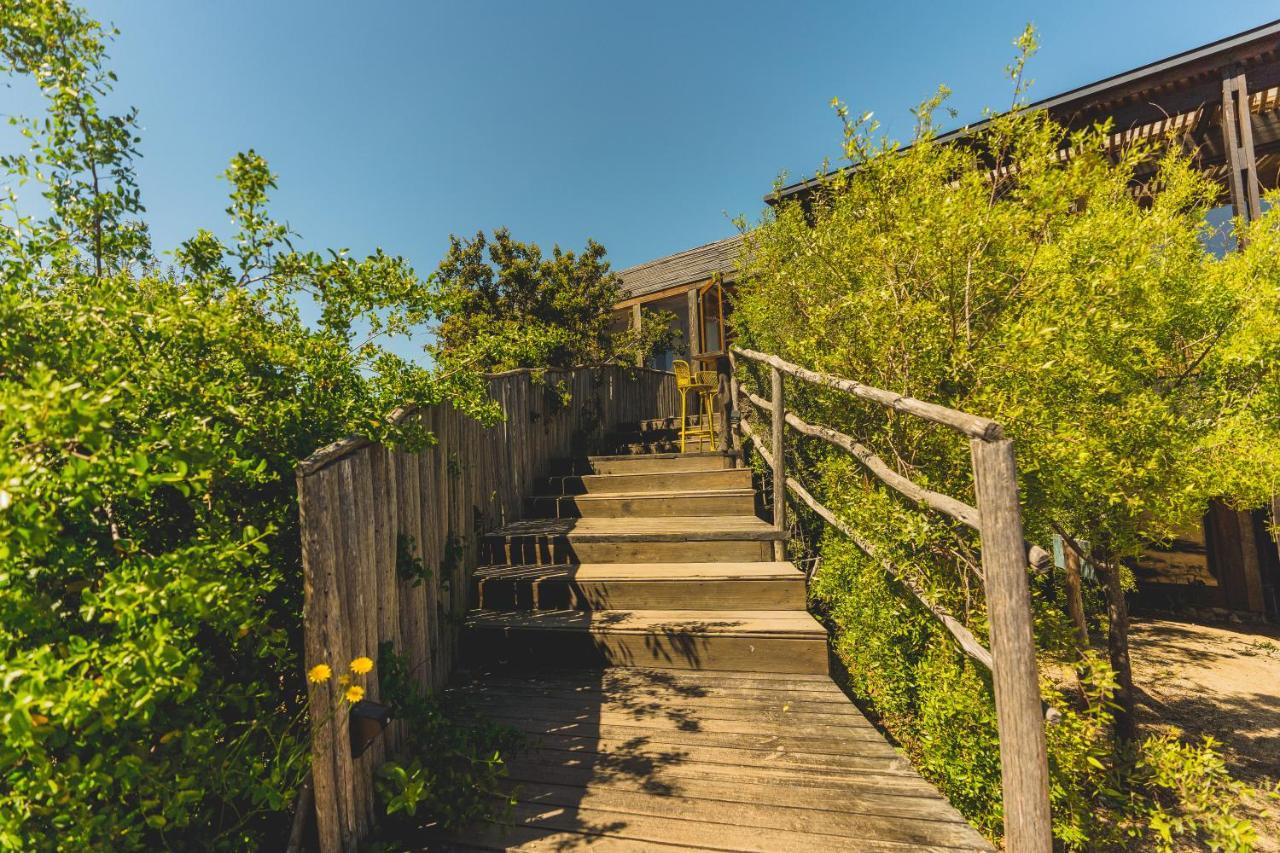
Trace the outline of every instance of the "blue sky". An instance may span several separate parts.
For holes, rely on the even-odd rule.
[[[87,2],[90,11],[122,29],[111,50],[121,102],[139,106],[144,129],[140,177],[157,248],[169,249],[200,226],[223,230],[226,185],[215,178],[235,151],[253,147],[269,159],[281,182],[272,207],[314,248],[344,246],[363,253],[377,246],[408,257],[424,276],[438,262],[450,235],[507,225],[517,238],[576,249],[590,236],[604,243],[617,269],[731,234],[733,214],[759,215],[762,197],[780,171],[803,176],[838,151],[839,127],[827,103],[838,95],[856,111],[872,109],[892,133],[909,133],[909,107],[946,82],[961,123],[1010,100],[1002,69],[1012,55],[1011,41],[1029,20],[1041,30],[1042,48],[1031,69],[1039,98],[1250,27],[1280,15],[1275,2],[1163,0],[1048,2],[873,2],[763,4],[744,2],[336,2],[136,2]],[[37,107],[21,89],[0,90],[4,113]]]

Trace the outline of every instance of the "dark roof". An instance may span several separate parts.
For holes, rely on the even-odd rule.
[[[1150,121],[1221,97],[1221,71],[1232,66],[1244,66],[1275,59],[1280,45],[1280,19],[1030,104],[1026,109],[1047,111],[1069,127],[1079,127],[1111,115],[1118,130]],[[792,184],[766,196],[765,201],[772,203],[803,193],[820,183],[817,177]],[[988,124],[988,119],[937,136],[937,142],[951,142],[966,137]],[[1278,78],[1274,66],[1266,74],[1248,77],[1250,92],[1276,84]]]
[[[733,276],[742,241],[741,234],[730,237],[625,269],[620,274],[625,299],[646,295],[677,286],[707,280],[717,273],[727,279]]]

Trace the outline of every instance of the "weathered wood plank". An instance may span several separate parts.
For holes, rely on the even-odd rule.
[[[332,515],[327,486],[321,477],[308,478],[300,472],[297,477],[302,538],[301,546],[304,575],[304,648],[306,669],[331,662],[331,650],[339,619],[335,609],[336,587],[332,538]],[[334,754],[335,740],[324,713],[312,713],[311,718],[311,758],[314,795],[313,804],[319,843],[325,850],[336,850],[342,846],[343,832]],[[312,708],[329,708],[333,701],[333,683],[308,685]]]
[[[1014,852],[1047,853],[1052,847],[1046,740],[1041,705],[1030,600],[1013,444],[1008,438],[992,442],[974,438],[971,442],[976,497],[981,516],[983,568],[993,663],[993,680],[1000,739],[1006,846]]]

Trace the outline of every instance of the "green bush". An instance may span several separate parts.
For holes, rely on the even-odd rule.
[[[837,101],[848,169],[819,177],[807,203],[785,203],[747,233],[733,323],[741,344],[818,370],[996,419],[1016,439],[1026,535],[1045,545],[1058,528],[1097,545],[1111,563],[1127,559],[1201,515],[1211,497],[1257,502],[1277,490],[1280,409],[1280,208],[1240,232],[1246,248],[1219,259],[1206,249],[1204,216],[1221,192],[1178,147],[1160,140],[1115,151],[1104,127],[1069,133],[1042,114],[1015,109],[953,146],[936,143],[932,118],[946,91],[917,109],[917,134],[908,148],[881,138],[869,114],[856,119]],[[1001,830],[998,750],[988,675],[963,658],[949,635],[884,571],[883,559],[983,639],[987,630],[976,536],[891,494],[850,456],[815,441],[788,441],[799,477],[877,553],[874,560],[837,536],[810,537],[822,562],[812,593],[831,621],[852,684],[923,770],[975,824],[994,839]],[[1210,745],[1173,747],[1156,739],[1125,747],[1111,738],[1115,675],[1094,653],[1077,649],[1058,587],[1033,577],[1033,607],[1046,695],[1065,715],[1049,732],[1055,835],[1069,849],[1161,842],[1167,836],[1230,846],[1243,837],[1236,798]],[[788,409],[854,436],[921,485],[972,502],[972,476],[966,442],[943,428],[804,383],[788,382]],[[768,394],[768,379],[747,363],[741,381]],[[1017,82],[1035,41],[1028,32],[1011,73]],[[1206,789],[1221,797],[1221,813],[1204,806]],[[1091,595],[1093,625],[1105,622]],[[800,527],[818,527],[802,510]]]
[[[378,771],[376,787],[384,812],[393,819],[385,831],[391,835],[401,832],[411,835],[414,827],[430,824],[446,829],[462,828],[476,821],[500,817],[507,758],[523,744],[523,735],[515,729],[491,722],[471,709],[456,707],[438,694],[429,694],[407,676],[404,660],[385,644],[381,650],[379,668],[384,699],[392,708],[394,717],[404,724],[405,741],[397,760],[385,762]],[[508,793],[505,803],[513,803]]]
[[[429,403],[445,398],[481,417],[491,414],[474,372],[438,377],[382,348],[383,336],[420,327],[430,313],[431,291],[402,260],[377,252],[365,258],[295,251],[288,231],[265,212],[274,177],[253,151],[235,156],[228,171],[233,242],[202,231],[177,252],[178,269],[165,271],[151,252],[133,172],[134,115],[103,116],[97,102],[111,90],[100,26],[61,0],[17,0],[0,10],[0,54],[9,73],[32,78],[46,97],[45,117],[13,120],[30,140],[30,152],[0,157],[7,178],[0,233],[0,679],[0,847],[7,849],[251,849],[281,845],[294,797],[307,768],[306,692],[300,656],[301,579],[293,466],[316,448],[354,431],[413,446],[429,437],[388,423],[384,414],[406,399]],[[22,183],[42,189],[49,213],[43,219],[20,214],[14,198]],[[299,304],[314,304],[319,320],[305,324]]]

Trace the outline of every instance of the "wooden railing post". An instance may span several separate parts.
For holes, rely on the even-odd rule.
[[[1049,807],[1047,752],[1039,689],[1030,599],[1013,443],[1008,439],[989,441],[973,438],[971,444],[975,489],[981,525],[982,558],[993,664],[993,680],[1001,756],[1006,849],[1012,853],[1049,853],[1052,847],[1052,830]]]
[[[782,372],[774,365],[771,369],[772,388],[771,397],[772,419],[773,487],[773,516],[775,528],[782,534],[786,529],[786,482],[784,464],[784,447],[785,407]],[[785,560],[785,542],[779,539],[774,541],[774,555],[776,560]]]
[[[729,402],[726,421],[721,428],[727,430],[730,438],[729,448],[735,455],[731,463],[735,468],[743,464],[741,456],[742,444],[739,428],[738,409],[740,393],[737,377],[737,362],[735,353],[730,348],[728,352],[729,368]]]

